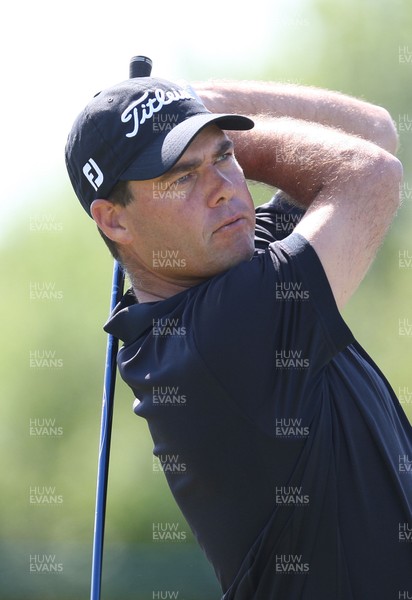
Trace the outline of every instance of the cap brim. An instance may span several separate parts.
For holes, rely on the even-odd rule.
[[[254,123],[250,118],[240,115],[204,113],[193,116],[176,125],[169,130],[158,134],[154,142],[142,150],[133,162],[122,174],[119,179],[124,181],[131,180],[144,180],[156,178],[167,172],[180,158],[196,135],[205,127],[214,123],[224,130],[248,130],[254,128]]]

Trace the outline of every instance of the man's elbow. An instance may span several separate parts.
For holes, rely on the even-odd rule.
[[[375,174],[380,173],[376,178],[377,185],[383,193],[379,195],[386,200],[385,201],[389,209],[391,206],[394,212],[399,208],[401,196],[400,191],[403,178],[403,167],[401,162],[394,156],[388,152],[383,151],[375,168]]]
[[[389,112],[384,107],[376,107],[378,112],[376,126],[377,144],[391,154],[395,155],[399,147],[399,138],[396,125]]]
[[[394,166],[396,172],[395,173],[396,181],[395,198],[396,210],[398,209],[401,204],[401,187],[403,180],[403,166],[400,160],[399,160],[394,157],[393,157],[396,162]]]

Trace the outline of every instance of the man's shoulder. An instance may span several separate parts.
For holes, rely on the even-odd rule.
[[[132,288],[127,291],[104,326],[104,330],[128,344],[155,330],[185,327],[189,333],[202,327],[211,320],[222,323],[226,320],[233,322],[236,318],[243,319],[256,309],[263,310],[267,318],[276,312],[276,291],[280,282],[286,283],[296,281],[302,286],[302,268],[304,264],[305,276],[310,278],[312,272],[319,283],[317,258],[309,243],[296,232],[286,238],[269,244],[265,249],[257,248],[253,257],[201,283],[164,300],[154,302],[138,303]]]
[[[283,239],[292,233],[295,227],[299,222],[304,214],[304,210],[298,208],[284,192],[278,191],[271,199],[270,201],[259,206],[256,209],[255,246],[260,249],[264,248],[270,243]]]

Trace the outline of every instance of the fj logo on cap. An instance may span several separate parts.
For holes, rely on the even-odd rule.
[[[136,136],[139,130],[139,125],[141,125],[146,121],[153,118],[154,113],[161,111],[164,106],[183,99],[196,99],[186,90],[180,90],[172,89],[167,91],[157,88],[154,91],[154,97],[149,97],[149,93],[145,92],[142,96],[127,107],[121,115],[121,122],[126,123],[132,120],[133,129],[125,137],[132,137]]]
[[[83,166],[83,172],[86,177],[92,186],[96,191],[103,182],[104,177],[102,172],[94,160],[91,157],[88,162]]]

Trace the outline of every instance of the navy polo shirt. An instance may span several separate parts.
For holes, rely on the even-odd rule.
[[[412,591],[412,429],[387,380],[356,341],[338,311],[327,279],[313,247],[293,229],[301,213],[284,203],[274,200],[257,209],[256,250],[254,258],[168,299],[139,305],[129,290],[104,328],[125,342],[118,354],[119,372],[136,396],[135,413],[147,420],[154,445],[172,493],[197,540],[215,570],[226,600],[395,600]],[[176,464],[166,464],[172,455]]]

